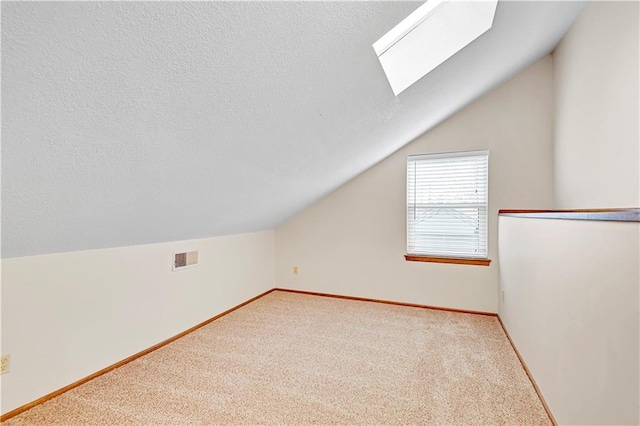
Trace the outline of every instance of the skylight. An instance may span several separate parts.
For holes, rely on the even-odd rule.
[[[400,93],[469,44],[492,27],[498,0],[472,0],[468,1],[448,0],[429,0],[373,44],[374,48],[395,95]]]

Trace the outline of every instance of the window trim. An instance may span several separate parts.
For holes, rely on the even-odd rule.
[[[405,254],[405,261],[427,262],[434,263],[457,264],[471,265],[482,266],[489,266],[492,260],[488,258],[474,258],[452,257],[428,256],[421,255],[417,255]]]
[[[489,258],[489,248],[488,244],[490,223],[489,218],[489,149],[483,149],[479,150],[460,151],[426,154],[408,155],[406,159],[405,180],[405,220],[406,222],[405,243],[407,250],[405,257],[406,261],[461,264],[484,266],[489,266],[491,262]],[[408,165],[410,161],[416,161],[443,158],[452,158],[473,156],[476,155],[487,155],[486,185],[487,195],[485,208],[486,222],[486,252],[484,256],[477,257],[451,256],[435,253],[427,254],[408,253],[409,232],[408,207],[409,209],[407,179],[409,170]]]

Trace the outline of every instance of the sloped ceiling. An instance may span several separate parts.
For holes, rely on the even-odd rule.
[[[568,2],[499,2],[493,29],[399,96],[394,98],[371,44],[421,4],[413,2],[70,2],[66,3],[32,2],[2,3],[2,256],[9,257],[187,239],[254,231],[274,227],[382,159],[552,50],[578,14],[583,4]]]

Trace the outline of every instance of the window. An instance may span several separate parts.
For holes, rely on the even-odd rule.
[[[433,257],[486,259],[488,254],[487,240],[488,182],[488,151],[476,151],[442,154],[408,156],[407,162],[407,255]]]

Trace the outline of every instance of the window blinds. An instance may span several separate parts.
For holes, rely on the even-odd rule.
[[[415,255],[486,258],[487,254],[488,174],[488,150],[443,154],[408,156],[407,161],[407,253]]]

